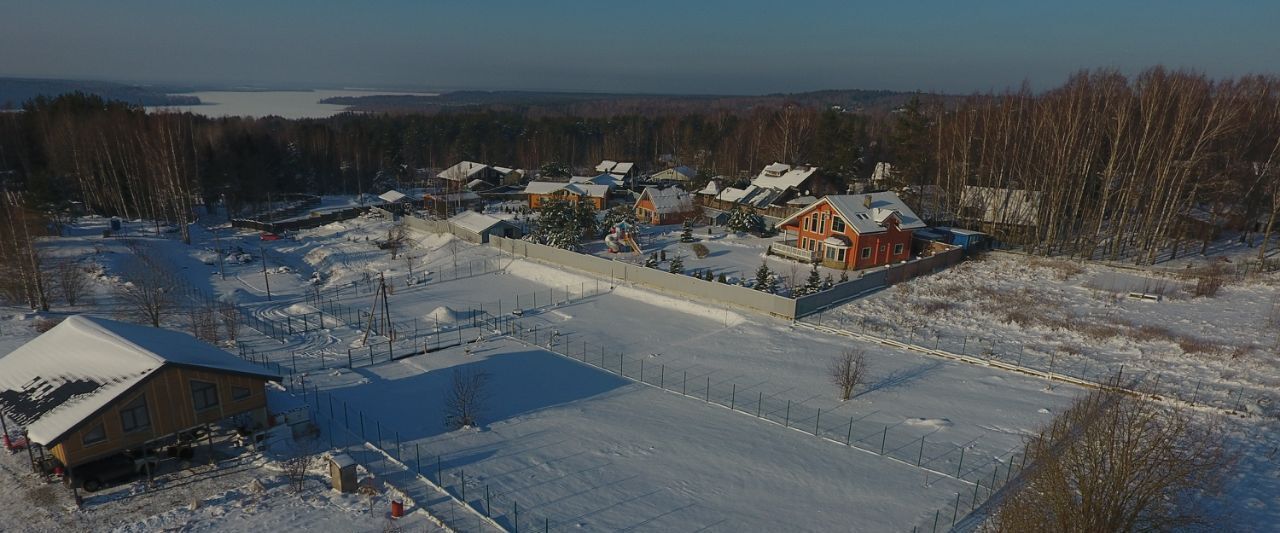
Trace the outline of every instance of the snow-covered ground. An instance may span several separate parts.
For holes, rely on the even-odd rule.
[[[445,484],[456,497],[465,470],[468,502],[479,509],[488,484],[500,522],[510,526],[511,503],[519,503],[522,529],[545,519],[553,530],[835,530],[904,531],[929,526],[936,510],[949,511],[957,493],[963,493],[966,511],[975,482],[982,481],[981,500],[994,472],[1003,477],[1025,434],[1054,417],[1080,390],[1034,377],[833,335],[774,319],[675,298],[522,259],[444,236],[415,234],[396,260],[374,243],[387,237],[391,222],[371,215],[263,241],[254,233],[194,226],[191,246],[142,223],[128,223],[125,231],[152,260],[204,295],[237,303],[253,316],[275,319],[314,311],[317,286],[324,305],[370,309],[370,283],[381,273],[394,286],[387,305],[396,323],[431,324],[484,308],[484,317],[510,317],[524,328],[555,335],[554,349],[564,354],[623,359],[627,378],[497,335],[465,351],[462,346],[350,370],[320,369],[312,358],[299,368],[310,385],[401,437],[400,458],[409,445],[441,460]],[[1184,299],[1171,290],[1164,302],[1115,301],[1116,290],[1156,289],[1144,275],[1091,266],[1078,273],[1051,264],[1029,265],[1024,257],[996,257],[878,293],[823,314],[824,325],[838,315],[844,326],[921,336],[924,327],[952,335],[994,338],[1057,350],[1064,365],[1083,359],[1131,368],[1160,363],[1167,379],[1202,380],[1247,387],[1247,399],[1276,384],[1274,355],[1267,355],[1264,303],[1276,301],[1276,283],[1264,280],[1228,285],[1216,299]],[[114,524],[143,528],[237,529],[265,516],[288,515],[270,529],[311,530],[331,519],[340,530],[383,527],[382,503],[371,516],[365,503],[318,488],[296,498],[263,475],[264,493],[246,493],[247,479],[228,484],[200,482],[170,508],[137,506]],[[1217,511],[1247,526],[1280,521],[1273,447],[1275,428],[1257,416],[1233,421],[1231,439],[1248,452],[1222,496],[1216,495]],[[130,250],[120,238],[102,239],[103,219],[84,219],[63,238],[48,242],[53,254],[80,257],[96,274],[89,299],[70,310],[116,316],[128,311],[111,290],[126,278]],[[361,326],[341,315],[325,317],[324,328],[271,339],[251,330],[241,332],[243,346],[286,366],[297,356],[361,346]],[[445,431],[439,404],[453,368],[480,369],[492,375],[490,408],[478,430]],[[703,261],[684,253],[686,270],[710,268],[753,276],[768,240],[720,234],[708,238],[704,228],[694,233],[713,253]],[[826,372],[831,360],[847,348],[866,352],[871,378],[852,400],[840,402]],[[0,354],[34,335],[34,315],[12,311],[0,328]],[[1231,347],[1226,353],[1189,355],[1155,328]],[[1103,324],[1153,335],[1141,341],[1117,335],[1097,339],[1056,324]],[[90,519],[85,510],[62,516],[50,510],[38,530]],[[1033,319],[1004,324],[999,304],[1021,302]],[[668,226],[645,241],[678,249],[679,226]],[[223,247],[241,249],[248,261],[217,261],[215,234]],[[329,436],[349,439],[354,430],[320,415]],[[634,382],[642,360],[648,384],[661,371],[667,391]],[[23,508],[20,494],[0,495],[0,510]],[[183,313],[170,314],[165,325],[187,330]],[[736,412],[698,400],[704,390],[716,404],[737,403]],[[788,276],[790,262],[770,258],[774,271]],[[19,523],[3,518],[0,530]],[[188,510],[197,495],[205,503]]]
[[[1127,375],[1149,373],[1148,384],[1167,394],[1229,408],[1236,407],[1271,417],[1280,416],[1280,356],[1280,274],[1252,275],[1238,279],[1229,276],[1216,296],[1193,297],[1194,279],[1084,263],[1039,259],[996,253],[983,260],[967,261],[952,269],[904,283],[806,320],[971,355],[976,354],[1035,367],[1103,381],[1123,368]],[[1159,301],[1131,298],[1130,292],[1161,296]]]
[[[753,283],[761,263],[767,263],[770,269],[779,279],[782,294],[789,294],[793,284],[804,285],[812,266],[784,258],[765,254],[771,243],[778,242],[782,237],[763,238],[744,233],[735,233],[718,226],[695,225],[691,231],[696,243],[682,243],[680,239],[683,227],[679,224],[659,226],[641,226],[638,243],[643,250],[643,254],[621,253],[610,253],[602,241],[591,241],[584,244],[584,252],[598,256],[643,265],[650,254],[665,252],[667,260],[660,262],[659,268],[667,271],[673,258],[681,257],[686,275],[702,274],[709,270],[716,276],[723,274],[730,283],[737,283],[744,278]],[[843,274],[856,278],[857,272],[846,272],[819,266],[821,277],[830,277],[837,282]],[[700,259],[692,248],[694,244],[701,244],[707,248],[708,254]]]

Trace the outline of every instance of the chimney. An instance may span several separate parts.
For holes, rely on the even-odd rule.
[[[872,201],[872,195],[869,194],[864,196],[864,207],[869,209],[870,207],[871,209]]]

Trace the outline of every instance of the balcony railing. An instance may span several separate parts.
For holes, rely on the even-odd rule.
[[[775,242],[770,245],[770,252],[776,255],[793,259],[805,262],[813,262],[817,260],[818,256],[816,252],[779,242]]]

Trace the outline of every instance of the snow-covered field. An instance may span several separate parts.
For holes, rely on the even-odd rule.
[[[325,414],[329,397],[401,438],[400,459],[410,447],[441,463],[446,487],[458,498],[465,471],[468,503],[481,510],[488,485],[499,524],[513,526],[512,503],[519,503],[522,528],[547,525],[553,530],[834,530],[903,531],[930,526],[936,510],[950,512],[957,493],[963,494],[962,516],[979,481],[981,503],[994,473],[1003,478],[1024,436],[1065,407],[1080,389],[1030,376],[819,332],[775,319],[683,300],[510,256],[446,236],[414,234],[396,260],[374,243],[387,237],[390,221],[366,216],[261,242],[255,233],[195,227],[191,246],[132,222],[126,229],[148,256],[201,293],[237,303],[253,316],[274,319],[314,312],[317,286],[324,305],[371,309],[370,283],[381,274],[395,286],[386,305],[396,323],[434,324],[479,310],[540,332],[561,355],[493,334],[482,342],[354,369],[321,369],[313,358],[298,369],[321,394],[309,398]],[[1280,379],[1264,320],[1278,287],[1266,279],[1229,284],[1216,298],[1184,298],[1168,284],[1162,302],[1117,300],[1115,292],[1157,289],[1149,275],[1098,267],[1072,268],[997,256],[875,294],[824,314],[822,322],[918,339],[925,331],[972,338],[954,350],[1019,342],[1037,346],[1026,354],[1053,351],[1056,364],[1126,365],[1126,369],[1157,369],[1170,379],[1244,387],[1251,402]],[[273,530],[382,529],[386,504],[339,496],[317,486],[297,497],[262,468],[263,492],[248,491],[249,478],[194,482],[173,504],[146,505],[121,497],[112,527],[243,530],[264,519]],[[1217,512],[1245,530],[1280,520],[1274,447],[1275,431],[1269,418],[1255,416],[1231,421],[1231,439],[1248,452],[1222,495],[1212,495]],[[100,237],[105,220],[88,218],[48,245],[54,254],[81,257],[96,275],[90,299],[70,310],[120,317],[128,310],[111,291],[127,274],[129,250],[120,239]],[[251,330],[242,332],[241,345],[286,366],[297,356],[361,346],[361,325],[327,315],[323,328],[269,339]],[[477,429],[445,430],[440,404],[453,368],[482,370],[491,376],[489,408]],[[694,231],[713,253],[701,261],[685,253],[686,268],[755,274],[766,240]],[[0,498],[0,530],[33,520],[35,531],[89,524],[97,510],[67,511],[64,502],[42,512],[10,491]],[[831,360],[847,348],[865,351],[871,379],[850,401],[840,402],[826,372]],[[0,354],[34,335],[34,315],[14,310],[0,328]],[[341,445],[357,430],[321,414],[318,421]],[[660,228],[646,243],[678,249],[679,226]],[[622,358],[626,377],[569,359],[599,353],[609,369]],[[1183,352],[1183,337],[1230,347],[1215,353]],[[639,361],[665,380],[661,388],[635,382]],[[212,245],[215,233],[222,245],[244,252],[220,266]],[[1110,326],[1120,333],[1086,333],[1075,325]],[[187,330],[183,313],[172,313],[165,325]],[[1001,303],[1029,314],[1007,322]],[[773,269],[786,277],[791,263],[771,257]],[[434,477],[426,464],[419,485]],[[714,405],[733,402],[737,412]]]
[[[976,354],[1022,364],[1102,381],[1124,368],[1126,375],[1148,374],[1148,384],[1167,394],[1229,408],[1235,407],[1270,417],[1280,416],[1280,355],[1280,275],[1253,275],[1238,279],[1229,276],[1216,296],[1193,297],[1196,279],[1057,260],[1036,259],[1007,254],[991,254],[987,259],[965,262],[948,271],[916,279],[807,320],[971,355]],[[1160,295],[1159,301],[1129,297],[1130,292]]]

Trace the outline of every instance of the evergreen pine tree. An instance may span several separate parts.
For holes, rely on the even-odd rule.
[[[671,261],[669,269],[669,272],[677,274],[683,273],[683,262],[681,256],[675,256]]]
[[[767,265],[767,262],[763,262],[756,273],[756,280],[755,289],[763,292],[774,293],[775,291],[775,283],[773,274]]]
[[[667,262],[667,255],[665,249],[661,250],[660,251],[660,260],[665,262],[666,260]]]
[[[801,296],[816,293],[820,291],[822,282],[817,264],[815,262],[812,266],[808,277],[804,285],[794,292],[796,296]]]
[[[728,281],[726,276],[723,272],[719,274],[718,278],[718,282],[721,283],[728,284]]]
[[[680,242],[685,243],[689,243],[695,240],[692,235],[692,222],[686,219],[683,224],[682,231],[680,238]]]
[[[651,253],[649,257],[645,260],[644,266],[648,268],[658,268],[659,264],[657,253]]]

